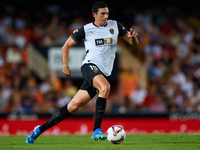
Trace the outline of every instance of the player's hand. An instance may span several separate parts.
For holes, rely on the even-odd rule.
[[[69,66],[67,65],[63,65],[63,73],[68,77],[69,77],[73,76],[71,72],[71,70]]]
[[[131,27],[128,35],[128,37],[132,38],[133,37],[137,37],[138,35],[138,34],[135,30],[134,31]]]

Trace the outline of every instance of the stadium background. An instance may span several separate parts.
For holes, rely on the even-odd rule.
[[[186,1],[161,1],[135,0],[133,1],[122,1],[116,2],[110,1],[106,1],[109,7],[110,13],[110,19],[118,20],[128,29],[131,27],[138,32],[140,44],[134,48],[126,44],[123,40],[119,39],[119,47],[113,73],[110,79],[112,90],[108,100],[108,104],[105,116],[104,130],[113,123],[123,124],[131,133],[147,133],[200,132],[199,123],[200,113],[200,32],[200,13],[199,6],[200,2],[194,0]],[[31,0],[27,1],[23,0],[1,0],[0,5],[0,86],[0,134],[4,135],[15,134],[26,134],[31,131],[32,127],[38,123],[43,123],[51,114],[64,105],[69,102],[80,86],[83,80],[78,68],[81,60],[84,56],[83,43],[79,43],[71,51],[70,62],[74,76],[70,79],[63,76],[62,71],[60,50],[63,44],[73,31],[85,24],[93,21],[91,13],[91,7],[94,1],[71,1],[51,0],[47,1]],[[70,117],[69,122],[65,121],[58,126],[60,130],[65,130],[68,123],[72,120],[68,126],[73,127],[75,131],[69,133],[80,133],[75,130],[82,129],[84,133],[89,133],[92,129],[92,122],[95,100],[93,100]],[[62,134],[66,132],[60,133],[55,131],[54,134]],[[152,130],[149,124],[153,124]],[[160,127],[156,126],[157,123]]]

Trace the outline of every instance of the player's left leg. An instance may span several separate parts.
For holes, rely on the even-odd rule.
[[[109,94],[110,90],[110,85],[107,80],[103,75],[98,75],[93,78],[93,85],[97,90],[98,88],[99,94],[96,103],[95,120],[94,128],[92,137],[91,138],[92,140],[96,140],[101,139],[99,140],[104,140],[108,137],[102,133],[101,126],[102,121],[106,106],[106,100]]]
[[[97,90],[99,91],[98,97],[96,101],[95,121],[94,127],[93,134],[91,138],[92,140],[96,140],[101,139],[99,140],[104,140],[108,137],[102,133],[101,126],[102,121],[106,106],[106,101],[108,94],[109,96],[110,89],[110,85],[107,80],[106,78],[100,70],[95,64],[90,63],[88,64],[84,64],[81,68],[82,73],[85,80],[85,86],[82,86],[83,89],[87,89],[88,92],[91,97],[91,98],[95,95]]]
[[[51,118],[45,123],[41,126],[36,126],[32,133],[27,137],[26,142],[28,144],[33,144],[37,137],[45,131],[53,126],[57,124],[66,118],[72,113],[76,111],[82,106],[89,102],[92,99],[86,90],[79,90],[77,93],[70,102],[69,104],[61,108],[51,116]]]

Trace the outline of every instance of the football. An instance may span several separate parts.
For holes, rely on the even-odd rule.
[[[126,136],[126,133],[123,127],[119,125],[114,125],[110,127],[109,127],[107,131],[107,137],[108,141],[114,144],[119,144],[123,142]]]

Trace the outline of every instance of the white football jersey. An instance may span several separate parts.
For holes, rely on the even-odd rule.
[[[79,29],[74,31],[72,35],[71,36],[74,41],[79,41],[83,39],[84,39],[84,41],[86,53],[85,59],[83,60],[83,64],[88,63],[92,63],[96,65],[100,70],[101,72],[107,76],[111,75],[112,70],[115,57],[115,55],[117,48],[117,44],[118,36],[125,36],[128,32],[119,22],[111,20],[107,20],[107,25],[103,27],[99,27],[94,24],[95,23],[90,23],[85,25]]]

